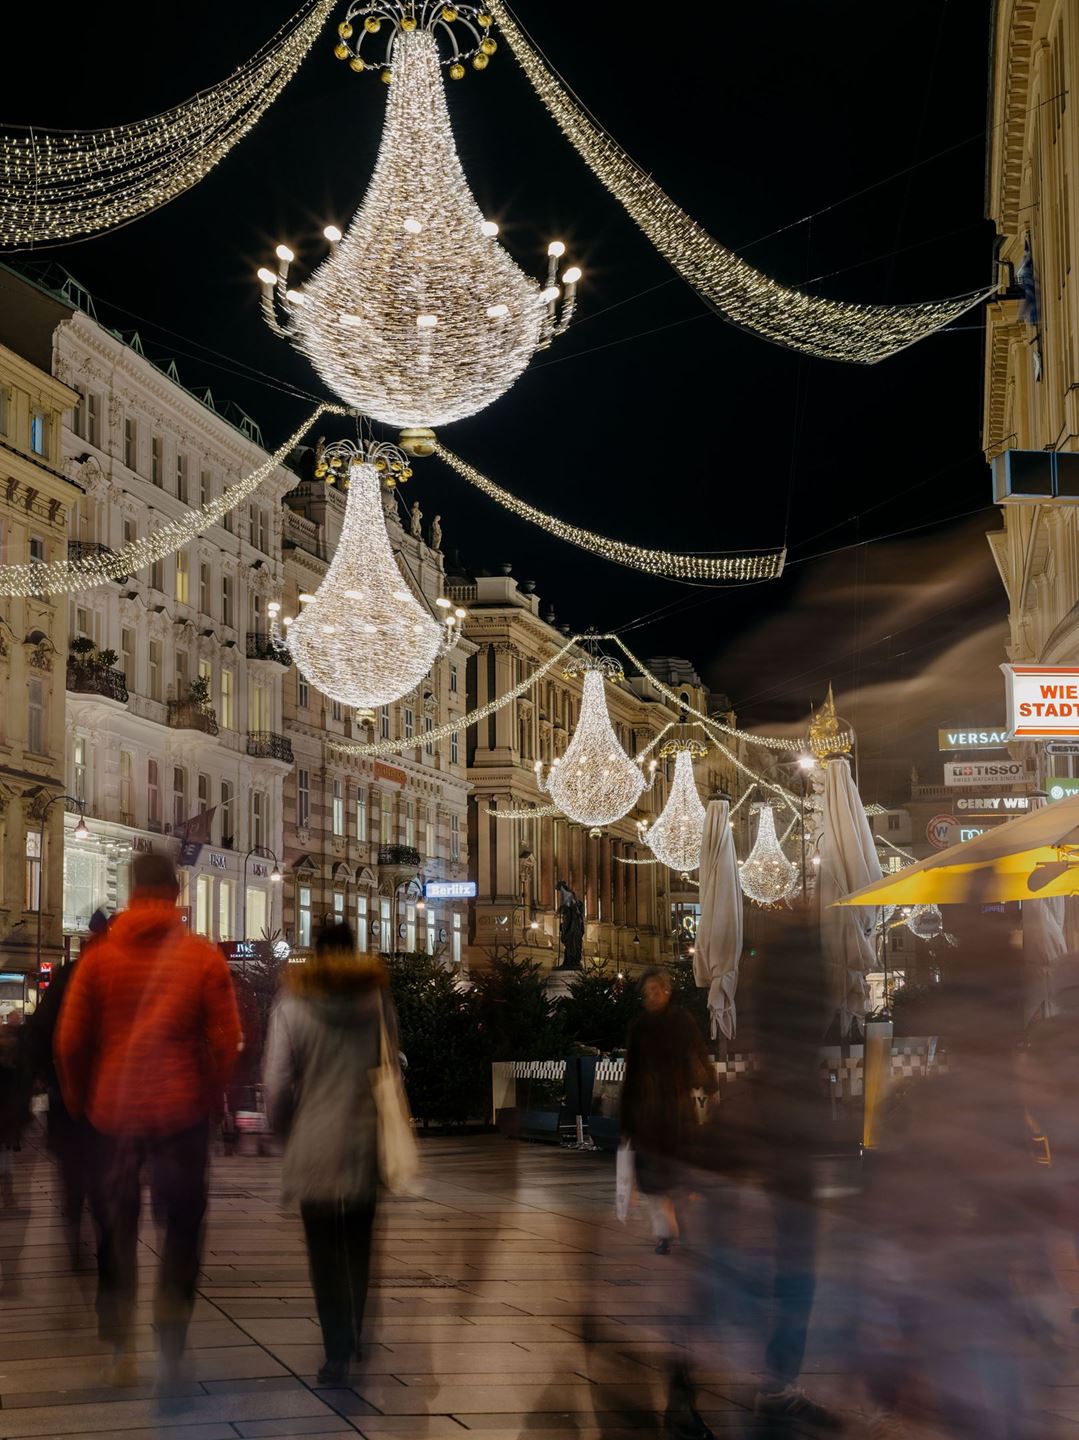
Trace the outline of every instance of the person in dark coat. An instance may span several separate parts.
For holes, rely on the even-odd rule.
[[[680,1229],[674,1199],[681,1183],[681,1163],[697,1122],[695,1090],[716,1091],[715,1070],[709,1059],[704,1040],[693,1016],[672,1001],[672,981],[665,970],[651,969],[643,974],[640,985],[644,1013],[633,1023],[629,1032],[621,1106],[621,1134],[633,1146],[637,1187],[649,1207],[657,1254],[667,1254]]]
[[[22,1011],[10,1010],[0,1025],[0,1201],[4,1208],[14,1208],[16,1203],[14,1183],[14,1155],[20,1151],[22,1134],[30,1118],[30,1089],[26,1062]]]

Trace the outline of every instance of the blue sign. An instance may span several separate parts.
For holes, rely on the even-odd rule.
[[[477,883],[471,880],[457,881],[443,881],[433,880],[425,883],[424,894],[426,899],[475,899],[477,895]]]

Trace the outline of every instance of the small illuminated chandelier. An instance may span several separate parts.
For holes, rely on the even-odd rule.
[[[707,746],[696,740],[672,740],[659,751],[660,759],[675,756],[675,772],[667,800],[660,814],[651,826],[643,825],[639,827],[641,838],[661,863],[680,873],[687,873],[699,868],[706,809],[699,798],[692,765],[695,758],[707,753]]]
[[[304,285],[291,288],[288,269],[296,257],[287,245],[277,246],[278,269],[259,269],[264,316],[275,333],[290,340],[306,355],[329,388],[346,403],[402,432],[402,443],[413,455],[433,453],[433,428],[479,412],[510,388],[536,353],[565,331],[572,318],[581,271],[573,265],[557,275],[565,244],[551,242],[545,285],[531,280],[497,242],[498,224],[485,218],[471,194],[454,143],[440,71],[444,66],[453,80],[486,67],[498,44],[489,36],[493,19],[482,7],[405,0],[353,1],[340,28],[336,54],[358,72],[377,70],[390,89],[381,146],[366,196],[347,231],[326,227],[331,252]],[[381,59],[370,58],[372,44],[381,47]],[[439,40],[448,43],[448,57],[440,55]]]
[[[739,869],[742,890],[750,899],[763,906],[775,906],[791,894],[798,880],[798,870],[782,851],[776,833],[772,806],[762,805],[758,812],[758,830],[752,850]]]
[[[465,612],[440,596],[435,605],[446,614],[442,624],[419,602],[403,575],[391,547],[382,504],[382,488],[408,476],[407,458],[393,445],[340,441],[322,450],[317,473],[347,484],[346,512],[340,540],[326,575],[314,595],[300,595],[300,614],[283,618],[284,640],[302,674],[325,696],[355,708],[370,709],[393,702],[417,687],[438,657],[456,646]],[[276,639],[279,604],[270,607]]]
[[[564,671],[567,677],[583,673],[583,692],[579,720],[565,753],[553,761],[545,778],[542,760],[534,763],[538,783],[569,819],[597,830],[622,818],[633,808],[646,784],[641,768],[623,750],[611,724],[604,695],[604,681],[622,679],[622,668],[611,658],[588,655]]]

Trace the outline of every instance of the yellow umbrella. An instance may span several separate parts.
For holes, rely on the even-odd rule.
[[[837,904],[861,906],[931,904],[992,903],[1027,900],[1079,894],[1079,795],[1038,809],[871,884],[843,898]]]

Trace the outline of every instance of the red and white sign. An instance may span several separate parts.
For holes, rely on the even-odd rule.
[[[1007,716],[1009,731],[1014,738],[1048,738],[1079,735],[1079,667],[1061,666],[1014,666],[1005,664],[1001,666],[1006,682]]]
[[[926,829],[926,836],[930,843],[937,849],[945,849],[960,842],[960,823],[955,816],[948,814],[934,816],[928,823]]]
[[[944,765],[944,784],[953,787],[1010,786],[1025,784],[1029,777],[1023,762],[1007,760],[1008,761],[949,762]]]

